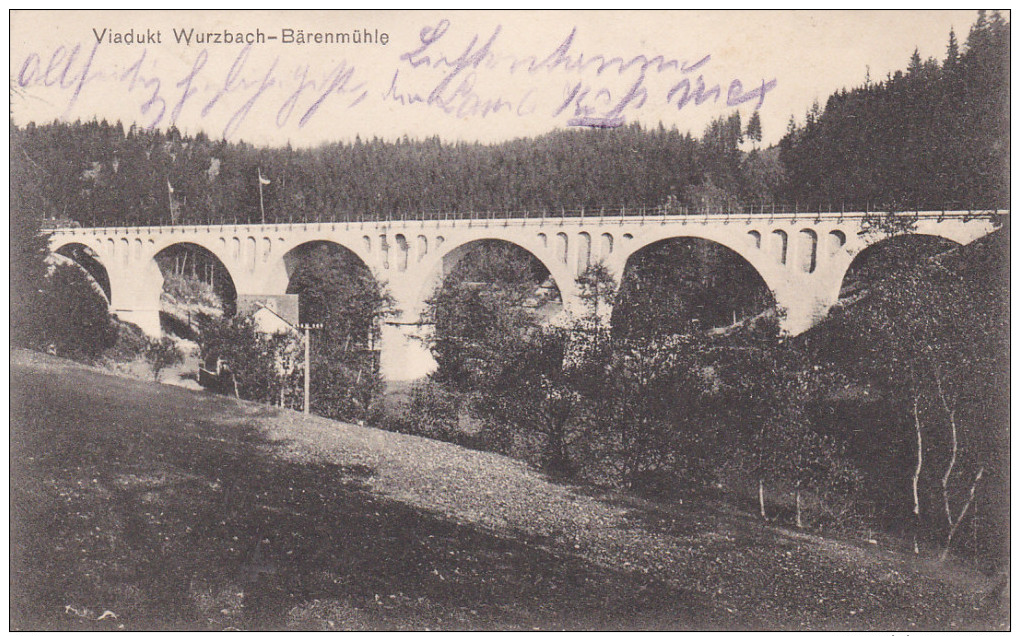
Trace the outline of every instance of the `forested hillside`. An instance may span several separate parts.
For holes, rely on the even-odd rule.
[[[817,104],[808,112],[803,125],[791,120],[790,129],[779,145],[786,179],[779,198],[814,205],[843,202],[864,206],[909,209],[999,209],[1009,207],[1009,170],[1010,126],[1009,112],[1010,26],[997,11],[987,15],[982,10],[961,49],[954,33],[950,33],[945,60],[921,60],[916,50],[905,72],[898,71],[881,82],[866,81],[864,86],[831,95],[822,111]]]
[[[804,209],[879,208],[1002,208],[1008,206],[1009,116],[1009,25],[998,13],[981,14],[962,47],[951,32],[943,61],[913,56],[906,71],[832,95],[823,108],[816,104],[799,124],[794,117],[778,148],[758,149],[763,131],[756,113],[744,125],[738,112],[712,122],[699,138],[672,128],[644,129],[635,124],[617,129],[568,130],[490,145],[445,142],[439,139],[360,140],[349,143],[326,143],[314,149],[262,148],[210,139],[204,134],[183,137],[176,129],[147,131],[103,121],[37,124],[10,131],[21,139],[10,161],[24,164],[44,188],[45,216],[69,219],[85,225],[136,225],[182,223],[258,222],[264,208],[266,222],[392,218],[515,211],[535,214],[622,208],[695,212],[762,208],[778,204]],[[259,174],[266,180],[260,205]]]
[[[613,130],[564,131],[490,146],[443,142],[438,139],[385,141],[380,139],[325,145],[315,149],[257,148],[244,144],[212,141],[203,135],[183,138],[176,130],[147,132],[102,122],[54,123],[11,132],[21,138],[22,152],[11,161],[26,162],[44,181],[45,216],[69,219],[85,225],[260,222],[259,173],[269,182],[262,189],[265,221],[374,219],[498,212],[512,210],[559,214],[561,209],[675,206],[719,206],[736,203],[739,184],[743,183],[739,115],[731,116],[732,135],[706,144],[672,129],[644,130],[636,126]],[[724,190],[714,184],[725,184],[732,190]]]

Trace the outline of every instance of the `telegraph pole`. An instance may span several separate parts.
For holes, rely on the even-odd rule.
[[[318,330],[322,328],[322,323],[307,323],[299,326],[304,330],[304,355],[305,359],[304,380],[304,414],[310,414],[310,330]]]

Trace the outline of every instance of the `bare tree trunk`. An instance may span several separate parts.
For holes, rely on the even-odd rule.
[[[913,548],[916,555],[919,551],[917,537],[918,530],[921,526],[918,486],[920,476],[923,463],[923,442],[921,432],[921,427],[918,410],[920,397],[919,391],[915,388],[913,412],[917,442],[917,461],[912,480],[913,510],[915,524],[913,540]]]
[[[974,499],[977,485],[980,480],[983,476],[984,469],[982,466],[978,471],[973,481],[970,489],[968,498],[955,521],[951,521],[951,524],[943,550],[939,558],[939,562],[943,561],[947,558],[951,545],[951,543],[958,528],[965,516]]]
[[[762,518],[767,520],[764,497],[764,489],[763,480],[759,479],[758,497],[759,501],[760,510],[760,514]]]
[[[947,523],[949,527],[953,527],[953,520],[950,508],[949,481],[956,463],[958,451],[958,445],[957,426],[955,420],[955,411],[949,405],[943,392],[940,378],[936,375],[936,384],[941,402],[947,414],[951,435],[951,442],[950,457],[945,471],[941,480],[942,495]]]

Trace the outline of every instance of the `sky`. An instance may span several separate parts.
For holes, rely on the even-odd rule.
[[[757,110],[762,122],[765,145],[780,140],[792,115],[802,122],[807,108],[841,88],[862,85],[868,72],[875,82],[906,66],[916,46],[922,58],[943,59],[951,27],[963,44],[976,11],[641,11],[473,12],[465,11],[157,12],[15,11],[10,18],[11,115],[16,123],[104,119],[145,128],[177,127],[183,132],[261,145],[309,147],[331,142],[378,137],[386,139],[438,137],[445,141],[494,142],[572,127],[663,124],[699,136],[711,120],[739,112],[744,122]]]

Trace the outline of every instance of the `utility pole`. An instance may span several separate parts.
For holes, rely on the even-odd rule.
[[[304,414],[310,414],[310,331],[322,329],[322,323],[307,323],[299,326],[304,330],[304,355],[305,359],[304,380]]]

